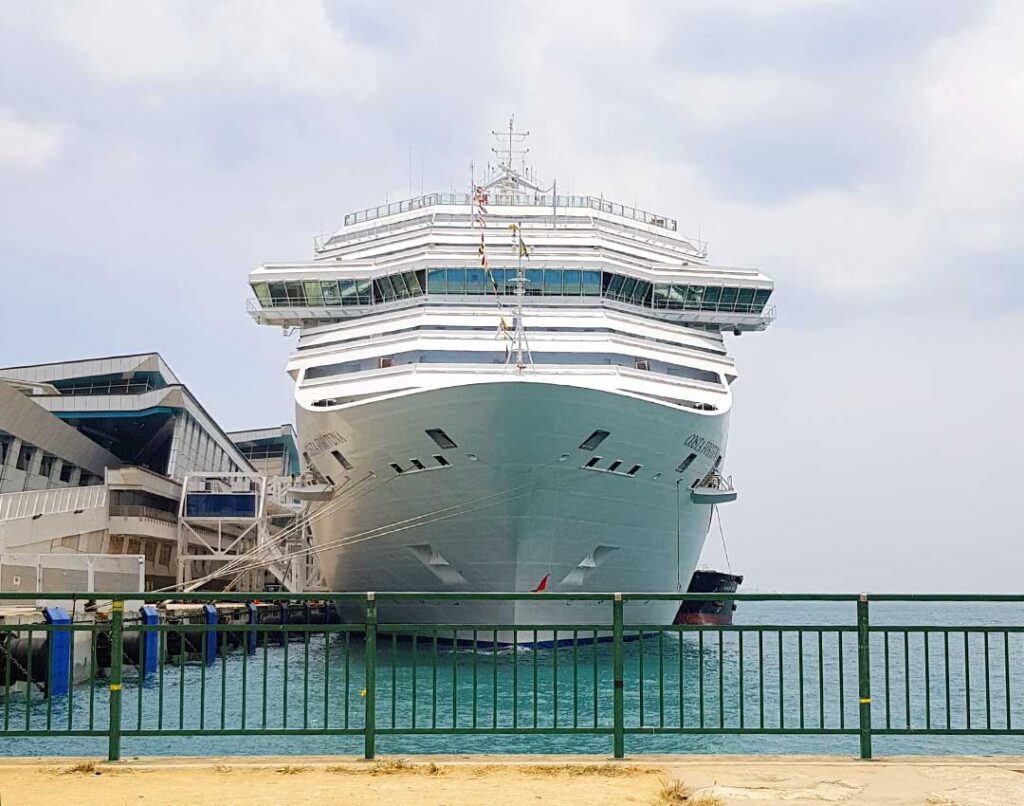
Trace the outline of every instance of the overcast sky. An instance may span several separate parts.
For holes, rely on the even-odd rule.
[[[283,368],[293,341],[246,318],[247,272],[264,261],[310,258],[313,235],[338,228],[345,212],[415,193],[466,186],[469,160],[487,161],[491,131],[513,114],[531,133],[531,156],[539,175],[567,190],[604,196],[676,217],[682,230],[708,239],[714,263],[757,266],[776,279],[779,320],[766,332],[728,338],[739,364],[727,468],[741,492],[738,502],[721,509],[731,560],[753,588],[768,590],[1021,590],[1024,577],[1024,355],[1024,46],[1024,3],[956,2],[611,2],[132,2],[22,3],[6,0],[0,23],[0,366],[157,350],[226,429],[291,421],[291,387]],[[723,562],[716,530],[705,557]]]

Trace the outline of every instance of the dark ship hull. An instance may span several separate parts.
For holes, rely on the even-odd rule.
[[[712,594],[708,599],[683,601],[672,623],[679,625],[731,625],[736,605],[735,601],[722,595],[736,592],[744,576],[715,571],[696,570],[693,574],[687,592]]]

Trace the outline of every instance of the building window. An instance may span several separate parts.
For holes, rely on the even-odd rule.
[[[56,457],[44,454],[40,463],[39,475],[49,478],[53,470],[54,464]]]
[[[144,554],[147,561],[152,562],[156,560],[156,544],[152,541],[146,541],[144,545]]]
[[[110,535],[108,552],[112,554],[121,554],[124,547],[124,538],[120,535]]]
[[[171,547],[168,543],[161,546],[159,563],[160,565],[169,567],[171,559]]]
[[[61,466],[59,477],[61,482],[70,483],[75,467],[75,466],[66,462]]]
[[[22,445],[22,446],[19,452],[16,464],[17,469],[24,471],[28,471],[35,448],[29,445]]]
[[[394,356],[380,356],[378,362],[378,367],[382,369],[392,367],[394,363]]]
[[[130,538],[127,543],[127,554],[132,555],[139,555],[141,552],[141,543],[139,539],[134,538]]]

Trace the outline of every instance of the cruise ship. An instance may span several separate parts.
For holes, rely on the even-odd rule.
[[[685,590],[702,549],[713,507],[737,497],[723,466],[736,370],[723,335],[764,330],[774,319],[771,278],[754,269],[713,265],[702,242],[681,235],[674,219],[594,196],[560,195],[556,185],[546,188],[525,165],[523,138],[509,128],[495,166],[467,184],[465,192],[433,193],[351,213],[337,232],[315,239],[312,261],[264,264],[251,272],[249,313],[260,323],[299,333],[287,367],[295,385],[297,425],[304,466],[317,483],[310,517],[317,555],[328,587],[337,591],[570,592],[660,592]],[[608,623],[608,605],[540,598],[501,604],[477,600],[441,605],[412,600],[379,605],[383,623]],[[653,601],[627,607],[626,620],[635,623],[672,623],[678,602]]]

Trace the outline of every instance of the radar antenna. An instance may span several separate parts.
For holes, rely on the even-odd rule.
[[[497,140],[496,146],[491,149],[497,160],[497,168],[485,187],[490,188],[496,187],[505,191],[513,191],[520,187],[525,187],[535,191],[543,191],[536,183],[535,173],[526,167],[526,156],[530,150],[525,144],[526,140],[530,135],[530,131],[516,131],[513,114],[509,119],[507,131],[492,130],[492,134]]]

